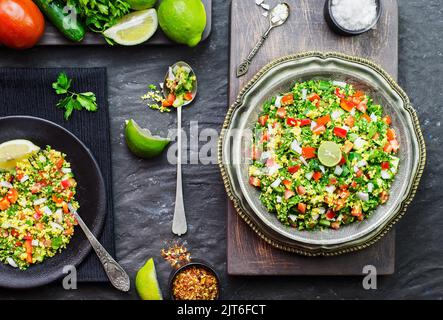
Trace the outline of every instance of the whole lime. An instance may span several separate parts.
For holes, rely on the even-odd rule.
[[[158,0],[126,0],[129,4],[133,10],[143,10],[148,9],[154,7],[157,1]]]
[[[185,44],[191,47],[195,46],[201,41],[202,35],[206,25],[206,12],[203,3],[199,0],[162,0],[158,9],[158,17],[160,26],[167,36],[172,40],[179,43]]]

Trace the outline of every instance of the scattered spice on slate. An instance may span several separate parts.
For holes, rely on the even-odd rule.
[[[176,242],[172,243],[174,244],[170,244],[168,248],[165,248],[161,250],[161,254],[164,259],[169,263],[170,263],[171,267],[177,269],[179,268],[183,265],[190,262],[191,261],[191,257],[190,253],[185,246],[185,244],[180,244]]]

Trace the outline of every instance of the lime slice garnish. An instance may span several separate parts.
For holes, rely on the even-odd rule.
[[[157,14],[155,9],[147,9],[149,10],[138,11],[128,14],[123,17],[113,26],[103,32],[104,36],[112,40],[121,45],[130,46],[137,45],[146,41],[154,34],[158,26]]]
[[[31,142],[27,140],[12,140],[0,144],[0,170],[9,170],[15,167],[17,162],[26,158],[32,154],[39,151],[41,149],[35,145]]]
[[[162,295],[161,290],[158,283],[155,267],[154,261],[151,257],[146,263],[137,273],[135,283],[136,281],[136,289],[141,299],[146,300],[162,300]]]
[[[128,148],[136,155],[143,158],[151,158],[156,156],[162,153],[162,152],[170,142],[169,139],[156,136],[153,136],[148,129],[144,129],[139,126],[133,119],[127,121],[125,132],[126,140]]]
[[[323,142],[322,142],[318,150],[318,157],[319,159],[322,164],[328,167],[332,167],[337,165],[340,161],[342,157],[342,155],[341,150],[339,145],[331,141],[325,141]]]

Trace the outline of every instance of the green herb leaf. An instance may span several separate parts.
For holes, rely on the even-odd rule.
[[[52,84],[52,86],[55,90],[57,94],[66,94],[68,91],[71,85],[71,81],[73,81],[67,77],[66,73],[63,72],[58,75],[57,81]]]

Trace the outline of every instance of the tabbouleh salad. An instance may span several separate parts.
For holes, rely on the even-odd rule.
[[[74,227],[77,223],[75,218],[69,211],[68,202],[77,210],[80,206],[74,199],[77,184],[72,173],[69,162],[65,160],[65,155],[58,151],[52,149],[48,146],[45,150],[41,150],[27,158],[18,162],[15,169],[10,172],[0,172],[0,261],[23,270],[34,264],[39,263],[54,255],[66,247],[74,233]]]
[[[389,115],[384,115],[382,106],[374,103],[371,97],[343,82],[317,80],[296,83],[291,92],[273,98],[266,102],[256,124],[251,153],[252,163],[249,168],[249,183],[261,190],[260,199],[269,211],[275,213],[279,221],[298,230],[339,229],[341,226],[366,219],[377,206],[388,201],[390,187],[398,170],[399,158],[395,155],[399,149],[399,143]],[[337,161],[333,161],[333,153],[331,147],[338,151]],[[326,153],[318,151],[326,146]]]

